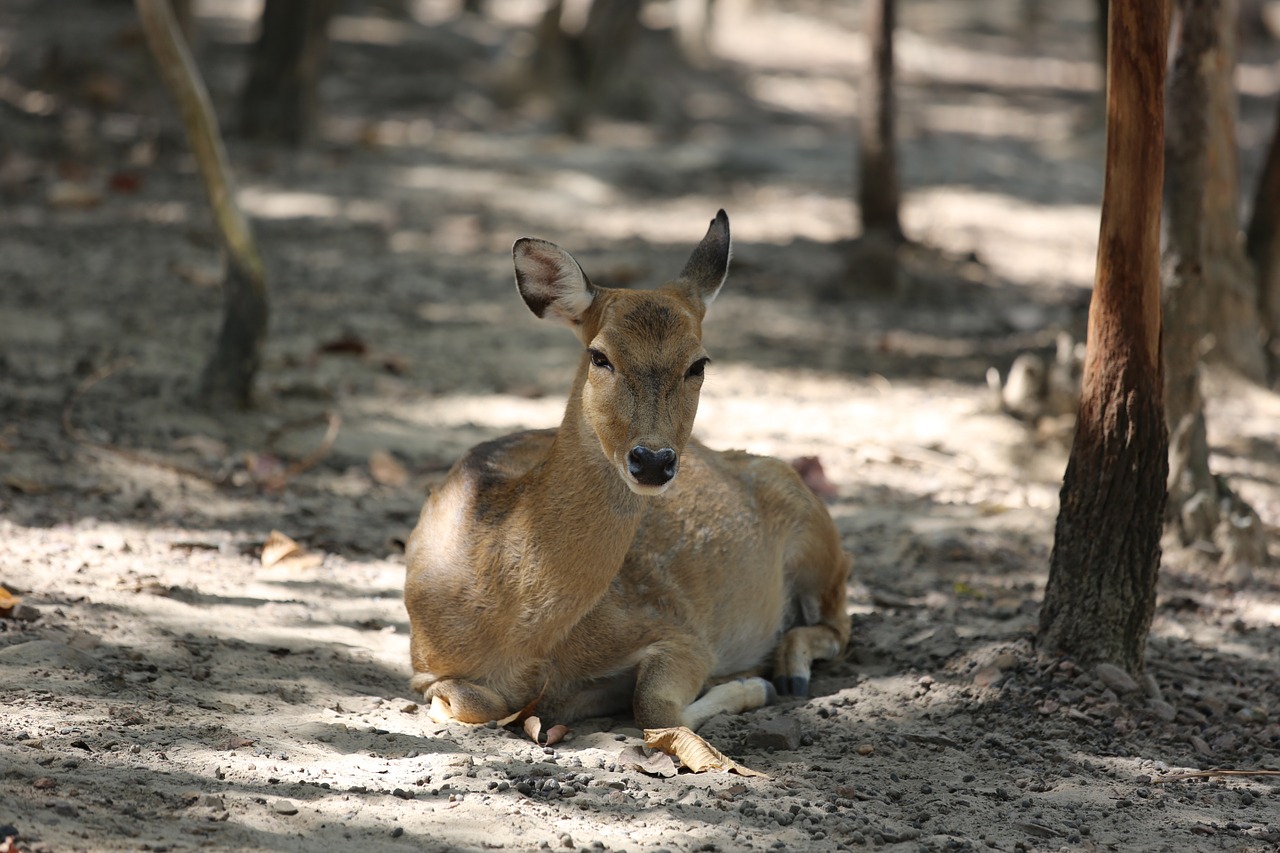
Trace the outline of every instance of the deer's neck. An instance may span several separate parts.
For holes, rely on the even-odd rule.
[[[612,462],[602,452],[598,439],[583,418],[581,391],[584,370],[580,370],[564,419],[545,460],[531,472],[532,480],[524,491],[527,496],[521,578],[526,596],[526,619],[548,628],[548,623],[564,626],[564,634],[602,597],[621,567],[645,513],[647,499],[632,492],[622,480]]]

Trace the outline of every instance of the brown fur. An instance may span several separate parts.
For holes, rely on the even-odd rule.
[[[829,514],[786,463],[739,452],[717,453],[690,439],[702,378],[689,369],[703,357],[701,320],[728,267],[728,223],[721,212],[681,279],[656,291],[613,290],[593,287],[569,255],[551,244],[525,240],[516,245],[517,277],[522,296],[536,314],[568,324],[589,349],[582,357],[560,428],[519,433],[480,445],[465,456],[428,500],[408,545],[405,599],[411,623],[412,685],[456,719],[475,724],[501,718],[536,701],[541,713],[561,720],[632,709],[640,726],[698,725],[700,715],[687,709],[709,684],[734,674],[772,667],[776,683],[799,693],[807,689],[811,660],[839,655],[849,639],[844,593],[850,565]],[[677,474],[665,489],[639,485],[627,473],[627,451],[637,446],[678,452]],[[762,704],[765,692],[757,690],[731,710]],[[608,358],[608,368],[593,364],[591,350]]]

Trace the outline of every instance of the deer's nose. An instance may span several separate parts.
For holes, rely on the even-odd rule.
[[[677,468],[677,454],[672,448],[665,448],[655,451],[643,446],[635,446],[628,453],[628,470],[638,483],[649,486],[660,486],[666,484],[675,476]]]

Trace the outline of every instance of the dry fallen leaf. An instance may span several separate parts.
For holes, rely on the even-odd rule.
[[[668,778],[676,775],[678,771],[675,761],[672,756],[664,752],[658,751],[647,753],[639,746],[629,746],[618,755],[617,763],[622,766],[640,771],[649,775]]]
[[[534,715],[524,719],[522,726],[524,731],[535,743],[539,743],[542,725],[541,720],[538,716]]]
[[[60,209],[86,209],[95,207],[102,202],[102,193],[89,185],[72,181],[59,181],[50,186],[46,194],[46,202],[50,207]]]
[[[279,531],[272,529],[262,549],[261,562],[264,567],[271,567],[287,557],[302,552],[302,548],[296,541]]]
[[[706,770],[717,770],[736,773],[745,776],[755,776],[767,778],[767,774],[742,766],[714,748],[703,739],[686,727],[672,727],[656,729],[645,729],[644,734],[645,745],[677,757],[694,773],[702,772]]]
[[[402,464],[389,452],[377,449],[370,454],[368,465],[372,479],[378,484],[391,487],[398,487],[404,485],[408,479],[408,473]]]
[[[21,598],[12,594],[2,586],[0,586],[0,616],[6,616],[21,602]]]
[[[318,348],[320,353],[347,355],[365,355],[368,351],[368,344],[352,332],[346,332],[337,338],[321,343]]]
[[[262,548],[261,563],[264,568],[279,566],[295,569],[309,568],[320,565],[324,558],[322,554],[310,553],[293,539],[277,530],[272,530]]]
[[[534,742],[544,746],[551,746],[563,740],[569,731],[568,727],[561,724],[554,725],[545,731],[545,739],[543,739],[542,719],[535,715],[530,715],[523,720],[523,730]]]

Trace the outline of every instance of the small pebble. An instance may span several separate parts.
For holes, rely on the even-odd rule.
[[[277,800],[272,803],[271,807],[274,812],[281,815],[295,815],[299,812],[297,806],[291,802],[286,800]]]
[[[1130,674],[1123,669],[1113,664],[1107,663],[1100,663],[1095,669],[1095,673],[1104,686],[1114,691],[1118,695],[1123,695],[1135,692],[1140,689],[1138,684]]]

